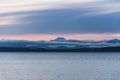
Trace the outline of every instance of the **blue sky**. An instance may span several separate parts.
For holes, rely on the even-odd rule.
[[[60,36],[66,37],[68,39],[91,39],[96,40],[105,39],[120,38],[120,22],[119,24],[120,18],[120,1],[118,0],[3,0],[5,1],[0,1],[0,36],[1,38],[10,39],[26,39],[35,40],[44,39],[46,40],[54,38]]]

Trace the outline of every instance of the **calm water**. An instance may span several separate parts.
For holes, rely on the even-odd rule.
[[[0,53],[0,80],[120,80],[120,53]]]

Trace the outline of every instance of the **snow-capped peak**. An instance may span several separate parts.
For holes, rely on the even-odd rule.
[[[66,39],[62,37],[59,37],[53,40],[50,41],[61,42],[66,42],[67,40]]]

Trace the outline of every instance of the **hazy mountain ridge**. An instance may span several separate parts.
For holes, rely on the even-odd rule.
[[[35,41],[19,40],[0,40],[0,47],[4,47],[19,48],[38,48],[53,49],[70,49],[85,48],[95,48],[110,47],[120,47],[120,41],[119,39],[105,40],[98,41],[94,41],[90,40],[92,41],[86,40],[71,40],[73,39],[69,40],[66,40],[66,39],[62,37],[59,37],[53,40],[47,41],[42,40],[44,41]]]

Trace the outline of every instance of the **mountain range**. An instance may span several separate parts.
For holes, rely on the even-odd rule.
[[[50,49],[71,49],[86,48],[96,48],[111,47],[120,47],[120,41],[119,39],[105,40],[98,41],[86,40],[71,40],[73,39],[68,40],[62,37],[59,37],[53,40],[47,41],[41,40],[43,41],[36,41],[20,40],[3,40],[5,39],[0,40],[0,47],[4,47],[15,48],[31,48],[35,49],[39,48]]]

